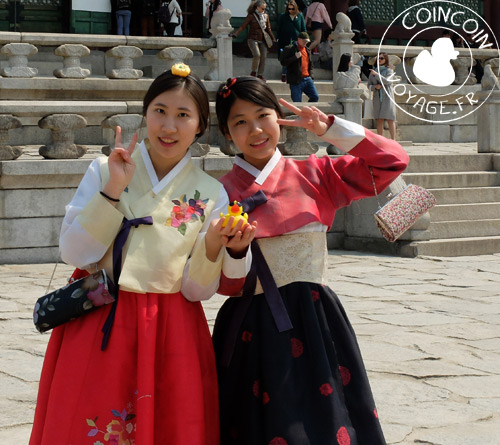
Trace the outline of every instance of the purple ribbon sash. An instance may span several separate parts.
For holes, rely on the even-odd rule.
[[[132,227],[136,228],[140,225],[153,225],[153,220],[151,216],[150,216],[129,220],[124,217],[122,226],[115,240],[113,248],[113,274],[114,282],[112,285],[112,293],[114,294],[115,298],[107,318],[102,328],[103,338],[101,346],[101,350],[104,351],[107,346],[114,321],[118,299],[119,288],[118,284],[121,272],[122,262],[122,250],[126,242]]]

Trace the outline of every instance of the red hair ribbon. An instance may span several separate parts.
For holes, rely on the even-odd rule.
[[[230,78],[232,79],[228,79],[226,85],[224,85],[221,89],[220,93],[219,93],[224,99],[228,97],[231,93],[231,92],[230,88],[236,84],[237,80],[236,78]]]

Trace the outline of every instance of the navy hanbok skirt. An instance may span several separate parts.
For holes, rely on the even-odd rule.
[[[220,395],[221,445],[380,445],[385,443],[368,379],[354,331],[336,294],[328,287],[312,283],[298,282],[284,286],[279,289],[293,326],[290,331],[278,332],[264,294],[252,296],[240,327],[235,328],[230,325],[246,298],[230,297],[220,309],[216,320],[213,337],[217,363]],[[229,346],[233,353],[228,366],[224,361]],[[235,345],[230,345],[231,331],[237,332]]]

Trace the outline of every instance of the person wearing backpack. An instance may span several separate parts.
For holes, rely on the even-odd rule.
[[[116,10],[117,32],[118,35],[130,35],[130,25],[132,13],[132,0],[116,0]]]
[[[182,11],[177,1],[178,0],[171,0],[162,2],[158,13],[159,22],[164,29],[167,36],[175,36],[175,29],[179,23],[179,19],[182,15]]]

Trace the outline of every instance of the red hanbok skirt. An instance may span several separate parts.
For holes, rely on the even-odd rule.
[[[106,444],[143,445],[168,444],[219,445],[219,415],[217,377],[211,337],[201,304],[187,301],[181,294],[141,294],[120,292],[115,319],[107,349],[101,352],[102,327],[108,315],[111,305],[83,316],[53,330],[47,349],[40,382],[38,398],[30,445],[63,445]]]

